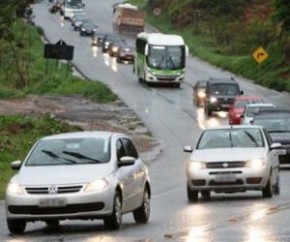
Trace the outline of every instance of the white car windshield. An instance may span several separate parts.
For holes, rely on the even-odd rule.
[[[227,148],[250,148],[263,147],[265,146],[263,137],[260,129],[248,128],[243,129],[226,129],[208,130],[203,133],[197,145],[197,149],[206,149]]]
[[[88,164],[99,164],[108,162],[110,158],[110,153],[109,140],[101,138],[86,138],[84,139],[65,139],[43,140],[39,142],[33,150],[26,162],[25,166],[33,166],[56,165],[65,165]]]

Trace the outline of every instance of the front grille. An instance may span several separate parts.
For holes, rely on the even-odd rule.
[[[290,164],[290,154],[285,154],[287,155],[279,155],[279,163],[282,164]]]
[[[17,206],[8,206],[8,209],[10,213],[15,214],[21,214],[42,215],[51,215],[56,214],[54,215],[63,214],[74,214],[84,212],[88,212],[99,211],[103,209],[104,207],[104,203],[102,202],[95,202],[97,203],[76,204],[66,205],[68,206],[62,207],[49,207],[43,208],[45,207],[31,206],[23,206],[25,205]]]
[[[224,185],[243,185],[243,181],[240,179],[239,179],[235,181],[228,181],[218,182],[211,180],[209,183],[209,185],[213,186]]]
[[[82,185],[77,185],[75,186],[55,186],[57,189],[57,194],[70,193],[74,193],[78,192],[82,189]],[[50,194],[49,191],[50,186],[42,186],[40,187],[26,187],[25,189],[28,194]]]
[[[242,174],[242,171],[229,171],[227,172],[209,172],[209,175],[223,175],[238,174]]]
[[[157,79],[160,81],[173,81],[178,77],[176,76],[157,76]]]
[[[223,161],[219,161],[217,162],[207,162],[206,164],[206,168],[210,169],[229,168],[238,168],[245,167],[245,162],[243,161],[231,161],[227,162]]]

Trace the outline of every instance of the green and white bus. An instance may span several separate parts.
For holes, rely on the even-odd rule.
[[[162,83],[173,85],[179,87],[182,82],[184,82],[186,59],[188,49],[182,37],[178,35],[173,35],[158,33],[147,33],[143,32],[138,34],[136,40],[136,53],[133,70],[137,75],[140,82],[144,82],[145,84]]]

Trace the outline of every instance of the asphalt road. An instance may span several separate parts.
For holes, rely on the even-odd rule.
[[[110,58],[107,54],[102,54],[100,49],[91,49],[90,38],[82,37],[72,30],[69,22],[62,20],[59,15],[50,14],[45,3],[40,3],[34,6],[35,22],[40,26],[44,28],[46,37],[52,44],[61,39],[75,48],[73,64],[87,77],[92,80],[99,80],[105,83],[138,114],[155,137],[164,141],[166,146],[158,159],[149,166],[149,171],[151,176],[153,193],[152,200],[152,215],[149,223],[144,225],[136,225],[131,214],[125,215],[121,230],[112,232],[104,230],[102,221],[63,221],[58,231],[51,231],[42,223],[28,224],[25,235],[14,237],[10,236],[6,224],[3,203],[0,208],[0,241],[107,241],[157,242],[162,241],[246,241],[290,241],[290,209],[289,170],[285,168],[281,170],[281,194],[270,199],[262,199],[260,192],[250,192],[230,195],[218,194],[212,194],[211,201],[200,201],[195,204],[188,204],[186,194],[185,161],[190,156],[182,151],[184,145],[194,145],[202,129],[209,127],[227,123],[227,113],[218,113],[210,118],[204,117],[203,108],[196,108],[192,101],[192,87],[196,80],[212,76],[221,77],[235,76],[246,94],[256,94],[264,96],[268,101],[282,107],[290,107],[290,96],[286,93],[281,93],[258,86],[250,81],[214,67],[193,57],[187,57],[186,81],[179,89],[163,87],[149,88],[138,83],[137,78],[132,72],[132,65],[118,64],[114,58]],[[112,4],[119,1],[110,0],[102,1],[86,0],[85,12],[104,30],[112,31]],[[129,43],[134,44],[134,39],[125,37]]]

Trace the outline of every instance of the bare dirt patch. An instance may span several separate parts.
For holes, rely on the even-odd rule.
[[[119,132],[125,133],[133,139],[142,158],[148,163],[154,160],[160,152],[163,146],[161,142],[153,138],[143,123],[135,113],[127,106],[123,102],[119,100],[115,102],[107,104],[100,104],[92,102],[78,95],[69,96],[51,95],[38,96],[34,95],[29,95],[24,99],[0,100],[0,114],[19,114],[37,117],[41,117],[47,115],[67,122],[68,124],[80,126],[84,130],[101,130]]]

